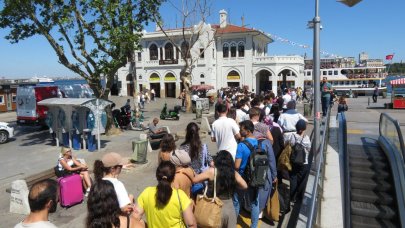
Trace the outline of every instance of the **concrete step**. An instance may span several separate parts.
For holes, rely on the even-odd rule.
[[[382,228],[380,227],[389,228],[397,228],[398,226],[390,220],[380,219],[376,219],[368,217],[353,215],[351,217],[352,223],[353,224],[351,224],[353,228]]]
[[[354,201],[364,202],[376,204],[388,205],[392,205],[394,201],[394,199],[390,194],[386,192],[370,191],[358,189],[352,189],[351,192],[351,200]]]
[[[393,219],[397,216],[395,211],[392,208],[385,205],[377,205],[369,203],[362,202],[356,201],[351,201],[351,214],[360,216],[369,217],[377,219],[386,219],[388,220]]]

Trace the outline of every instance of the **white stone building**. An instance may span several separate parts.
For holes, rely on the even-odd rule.
[[[202,29],[204,32],[191,50],[191,58],[198,58],[192,69],[192,85],[203,84],[212,85],[217,89],[230,86],[247,86],[255,91],[270,90],[276,91],[285,78],[288,87],[304,87],[304,59],[300,56],[268,56],[268,46],[273,40],[267,35],[259,30],[228,24],[226,11],[220,10],[220,21],[219,25],[199,24],[188,30],[188,32],[194,29]],[[135,53],[136,61],[136,82],[137,90],[154,88],[158,97],[178,97],[182,87],[180,72],[184,64],[181,57],[183,50],[179,53],[162,31],[158,29],[154,32],[145,32],[141,41],[142,50]],[[129,71],[129,64],[118,71],[119,95],[131,95],[134,88],[133,80]],[[182,29],[166,30],[173,41],[180,46],[187,45],[182,37]]]

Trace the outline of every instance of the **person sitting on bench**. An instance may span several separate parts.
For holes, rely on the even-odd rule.
[[[149,124],[150,136],[152,139],[156,139],[163,138],[163,136],[167,134],[168,132],[164,130],[164,129],[157,126],[159,119],[158,118],[154,118],[152,122],[152,123]]]

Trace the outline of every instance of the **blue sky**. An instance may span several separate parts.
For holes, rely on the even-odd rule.
[[[405,1],[401,0],[384,1],[364,0],[357,5],[351,8],[332,0],[320,0],[320,13],[323,29],[321,33],[321,50],[334,55],[358,57],[359,52],[366,51],[370,58],[380,58],[384,59],[387,54],[395,53],[394,62],[405,61],[405,32],[404,28],[405,18],[403,11],[405,7]],[[208,21],[213,24],[219,24],[219,10],[225,9],[232,24],[241,25],[241,17],[244,16],[247,27],[252,27],[288,40],[291,42],[281,42],[277,40],[269,45],[269,55],[288,55],[292,54],[312,56],[312,50],[308,48],[302,48],[298,44],[313,46],[313,31],[307,28],[307,22],[314,18],[314,0],[213,0],[211,15]],[[57,57],[44,38],[38,36],[22,41],[17,44],[10,44],[4,37],[8,31],[0,29],[0,77],[13,78],[25,78],[35,76],[76,76],[57,62]],[[170,4],[165,3],[161,9],[162,16],[166,24],[175,28],[176,20],[175,12]],[[145,29],[152,32],[156,27],[152,24]],[[180,0],[172,0],[176,2]]]

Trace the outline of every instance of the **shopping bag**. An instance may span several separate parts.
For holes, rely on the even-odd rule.
[[[266,210],[265,217],[269,219],[270,220],[278,222],[279,220],[280,210],[280,206],[278,190],[278,184],[276,183],[273,189],[273,191],[271,195],[268,200]]]
[[[211,228],[217,228],[221,226],[222,216],[222,211],[223,203],[216,195],[216,168],[214,174],[214,194],[213,198],[209,198],[206,194],[207,192],[208,186],[206,186],[203,195],[197,195],[195,208],[194,213],[197,223],[198,227]]]

